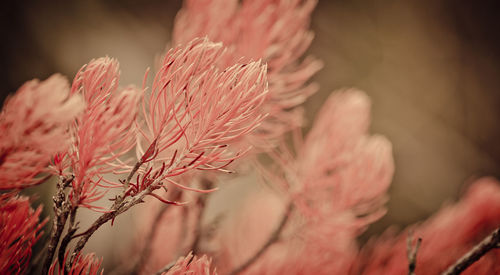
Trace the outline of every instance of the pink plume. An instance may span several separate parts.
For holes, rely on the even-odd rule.
[[[86,107],[82,115],[75,124],[73,128],[74,141],[69,151],[69,155],[75,177],[73,184],[72,202],[76,205],[92,208],[92,203],[99,199],[104,195],[103,191],[98,190],[98,185],[102,174],[127,169],[129,166],[120,161],[119,157],[129,151],[135,144],[135,138],[136,132],[134,123],[138,112],[138,102],[143,92],[131,87],[118,91],[117,87],[119,75],[118,64],[115,60],[107,58],[93,60],[78,72],[73,83],[72,93],[81,93],[86,101]]]
[[[31,258],[33,246],[41,236],[41,230],[47,221],[40,222],[39,218],[42,210],[41,206],[34,210],[31,208],[29,198],[18,195],[14,193],[5,193],[0,195],[0,274],[19,274],[25,272]]]
[[[242,138],[258,126],[265,116],[259,113],[259,108],[265,100],[267,95],[266,66],[259,61],[233,65],[221,71],[215,66],[224,52],[222,45],[210,42],[206,39],[195,39],[184,46],[180,46],[169,51],[163,59],[162,67],[155,77],[151,94],[143,101],[143,108],[146,130],[140,132],[137,150],[138,158],[143,159],[145,155],[157,155],[151,165],[167,165],[158,176],[158,181],[166,180],[182,188],[183,186],[176,183],[171,178],[195,169],[200,170],[222,170],[233,161],[242,155],[248,148],[238,152],[229,149],[227,145]],[[157,153],[151,154],[151,144],[155,144]],[[143,174],[150,169],[146,167]]]
[[[67,80],[59,75],[54,75],[44,81],[33,80],[26,83],[11,97],[7,99],[0,115],[0,189],[24,188],[41,182],[33,177],[45,170],[53,155],[65,150],[69,144],[68,127],[81,112],[84,106],[80,96],[69,96],[69,86]]]
[[[224,67],[238,62],[261,59],[268,64],[268,74],[270,94],[262,108],[262,112],[270,114],[263,123],[248,139],[253,144],[261,146],[269,146],[272,142],[269,138],[277,139],[292,128],[299,126],[302,122],[302,113],[297,111],[289,112],[289,109],[297,106],[303,102],[318,89],[317,84],[307,84],[307,80],[322,67],[321,62],[311,57],[300,60],[311,43],[313,35],[309,29],[310,15],[316,4],[315,0],[297,1],[289,1],[249,0],[240,2],[235,0],[215,0],[193,1],[187,0],[176,18],[173,37],[174,43],[185,43],[196,37],[206,36],[213,41],[220,41],[229,48],[218,66]]]

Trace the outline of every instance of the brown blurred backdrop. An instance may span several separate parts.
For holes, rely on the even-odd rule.
[[[334,89],[355,86],[366,91],[373,100],[373,132],[384,134],[393,142],[397,169],[391,189],[388,214],[367,233],[379,232],[390,224],[405,225],[425,218],[447,201],[456,199],[469,179],[484,175],[500,176],[500,129],[498,122],[500,115],[500,26],[497,1],[433,0],[350,0],[322,0],[313,15],[312,28],[317,34],[309,52],[325,61],[325,67],[314,79],[321,84],[321,90],[305,104],[309,126],[321,104]],[[121,84],[141,83],[146,68],[153,65],[154,59],[167,45],[175,15],[182,1],[130,0],[84,1],[5,1],[1,12],[1,95],[3,100],[7,94],[15,91],[24,81],[34,78],[46,79],[52,73],[59,72],[71,78],[80,67],[92,58],[108,55],[120,61],[122,73]]]

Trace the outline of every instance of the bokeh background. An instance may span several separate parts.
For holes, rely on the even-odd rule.
[[[322,87],[305,105],[309,127],[321,105],[331,92],[342,87],[357,87],[366,91],[373,101],[373,132],[385,135],[393,142],[396,172],[390,192],[389,210],[386,216],[371,227],[364,237],[380,232],[392,224],[403,226],[426,218],[444,203],[455,200],[471,179],[485,175],[500,176],[500,44],[499,1],[433,0],[321,0],[313,15],[311,27],[316,35],[309,52],[324,61],[325,67],[314,78]],[[1,10],[0,88],[2,101],[24,82],[33,78],[44,79],[58,71],[71,79],[79,68],[93,58],[107,55],[118,59],[121,65],[121,85],[140,84],[147,67],[153,67],[155,58],[168,46],[174,17],[181,5],[181,1],[136,0],[109,0],[49,1],[34,0],[30,1],[4,1]]]

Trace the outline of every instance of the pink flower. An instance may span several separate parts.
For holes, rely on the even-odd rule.
[[[149,164],[141,171],[142,178],[137,178],[137,185],[146,188],[155,182],[165,180],[181,188],[190,189],[175,182],[171,178],[195,169],[200,170],[216,170],[223,171],[226,166],[242,155],[245,151],[234,152],[228,149],[228,144],[240,139],[257,127],[264,117],[259,111],[259,107],[265,100],[267,94],[266,67],[259,62],[251,62],[243,64],[236,64],[223,70],[218,69],[216,65],[225,50],[222,45],[210,42],[206,39],[195,39],[186,45],[170,50],[163,59],[162,67],[156,75],[153,83],[151,95],[144,100],[143,107],[145,130],[140,130],[140,141],[137,148],[138,158]],[[143,180],[148,174],[153,175],[145,185]]]
[[[191,252],[185,257],[180,257],[177,261],[174,266],[170,268],[167,272],[162,273],[162,275],[183,275],[187,274],[198,275],[216,275],[217,273],[211,266],[211,260],[205,255],[199,258],[195,256],[194,257]]]
[[[83,275],[81,274],[90,275],[94,275],[103,274],[103,270],[99,272],[102,262],[102,258],[100,259],[96,258],[95,254],[91,253],[84,256],[80,255],[80,254],[76,256],[73,263],[66,274],[64,271],[68,254],[66,254],[64,261],[61,266],[58,264],[57,260],[52,263],[48,272],[49,275],[54,275],[56,274],[61,275],[65,274],[70,275]]]
[[[78,72],[73,83],[71,90],[72,94],[81,94],[87,103],[82,116],[78,119],[73,128],[73,144],[68,153],[75,178],[72,183],[73,189],[71,195],[73,204],[91,208],[95,207],[91,204],[105,195],[98,187],[101,183],[103,174],[117,171],[129,167],[120,161],[119,157],[129,151],[135,144],[135,138],[136,132],[134,124],[138,109],[138,102],[142,92],[131,87],[118,91],[118,80],[119,76],[118,63],[114,60],[106,57],[91,61]]]
[[[296,210],[289,216],[286,230],[281,235],[280,242],[273,245],[254,266],[249,268],[247,274],[347,274],[357,253],[356,238],[366,226],[382,216],[386,212],[382,207],[387,189],[391,181],[394,168],[390,144],[384,137],[368,135],[370,102],[367,96],[360,91],[352,89],[332,94],[320,112],[310,132],[302,145],[298,144],[296,157],[284,146],[272,155],[283,171],[283,178],[271,177],[271,183],[280,183],[291,198]],[[254,231],[244,236],[259,234]],[[276,173],[276,169],[267,174]]]
[[[492,178],[483,178],[476,181],[469,189],[465,195],[458,203],[444,207],[436,214],[428,220],[422,223],[411,227],[413,237],[422,237],[422,242],[417,254],[416,274],[438,274],[444,271],[452,264],[479,242],[494,229],[500,226],[500,184]],[[400,234],[396,235],[388,231],[381,238],[372,240],[361,255],[356,264],[358,273],[367,274],[402,274],[407,272],[408,264],[406,253],[406,242],[408,229]],[[500,251],[492,250],[462,273],[465,274],[498,274],[500,270],[498,263],[500,259]]]
[[[67,80],[59,75],[54,75],[44,81],[33,80],[26,83],[11,97],[7,99],[0,115],[0,189],[24,188],[41,182],[35,176],[45,170],[53,155],[64,150],[68,145],[68,127],[83,109],[83,105],[80,96],[69,96],[69,86]]]
[[[279,138],[287,131],[300,125],[302,121],[302,113],[297,111],[289,112],[288,109],[295,107],[303,102],[319,88],[314,84],[306,84],[310,77],[322,67],[321,62],[310,57],[300,61],[313,39],[313,35],[309,28],[310,15],[316,4],[314,0],[299,1],[263,0],[249,0],[240,2],[235,0],[208,0],[200,1],[186,0],[182,9],[178,14],[175,22],[173,38],[174,44],[187,42],[196,37],[206,36],[213,41],[222,41],[228,48],[228,52],[221,61],[223,67],[242,61],[262,59],[268,66],[268,74],[270,95],[263,107],[263,113],[269,113],[268,117],[252,136],[250,142],[262,146],[270,145],[269,138]]]
[[[361,229],[366,225],[381,217],[385,212],[381,205],[385,202],[385,194],[391,182],[394,169],[391,146],[390,142],[382,136],[369,136],[367,132],[369,124],[370,101],[363,92],[352,89],[332,94],[321,110],[297,157],[298,185],[293,187],[299,208],[316,218],[348,214],[354,217],[352,221]]]
[[[0,195],[0,274],[14,274],[23,273],[26,269],[31,257],[33,245],[37,242],[41,235],[41,230],[47,220],[40,222],[39,217],[42,210],[41,206],[34,210],[30,207],[30,201],[27,197],[19,196],[15,193],[5,193]]]

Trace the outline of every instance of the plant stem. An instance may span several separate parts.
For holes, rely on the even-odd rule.
[[[138,170],[143,163],[144,162],[138,161],[134,166],[124,182],[123,181],[124,186],[123,190],[121,194],[117,196],[111,208],[110,212],[105,213],[98,218],[85,232],[75,235],[71,234],[70,240],[76,237],[81,237],[77,243],[74,249],[68,264],[71,266],[75,258],[81,251],[88,241],[88,240],[97,229],[108,221],[114,219],[118,215],[124,212],[134,205],[139,203],[143,201],[144,196],[152,192],[149,188],[145,190],[141,196],[137,199],[133,200],[128,203],[124,202],[126,192],[128,188],[130,181],[134,175]]]
[[[42,274],[47,274],[53,259],[56,250],[63,230],[66,223],[69,212],[68,208],[69,202],[66,201],[66,194],[64,193],[64,189],[73,179],[73,177],[68,178],[60,177],[60,178],[57,184],[57,189],[56,193],[53,197],[54,205],[53,203],[53,208],[55,216],[53,222],[52,230],[50,239],[47,250],[47,254],[44,261],[42,269]]]
[[[60,267],[61,267],[64,261],[66,249],[74,234],[77,231],[78,227],[76,223],[75,225],[75,220],[78,207],[76,206],[71,208],[71,210],[69,214],[70,218],[69,225],[66,235],[63,238],[60,245],[58,253],[58,259]],[[66,270],[69,270],[69,266],[65,266]]]
[[[411,230],[408,232],[407,243],[407,247],[408,267],[408,275],[415,275],[416,263],[417,253],[421,243],[422,242],[422,238],[418,238],[416,242],[415,246],[413,246],[413,239],[412,237],[413,233]]]
[[[113,219],[120,214],[126,211],[136,204],[143,202],[143,198],[151,191],[148,188],[140,197],[128,202],[123,202],[116,206],[109,212],[105,213],[98,218],[85,232],[75,236],[81,236],[75,247],[71,256],[71,265],[74,259],[81,251],[95,231],[96,231],[104,224],[109,221]]]
[[[239,266],[229,273],[230,275],[234,275],[238,274],[243,271],[256,261],[260,256],[264,254],[271,245],[278,241],[283,230],[289,219],[291,213],[293,209],[293,203],[289,203],[281,220],[278,226],[275,230],[270,236],[266,243],[251,257],[245,262]]]
[[[444,272],[443,271],[442,275],[454,275],[459,274],[469,267],[471,265],[477,261],[484,255],[491,250],[498,247],[500,243],[500,228],[498,228],[485,238],[451,266]]]

